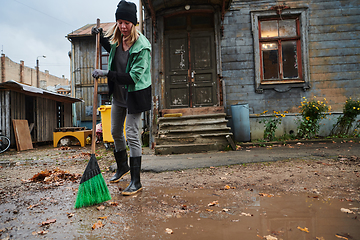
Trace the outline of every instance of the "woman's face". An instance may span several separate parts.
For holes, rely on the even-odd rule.
[[[131,29],[133,25],[131,22],[124,20],[119,19],[118,21],[117,19],[117,25],[120,31],[125,37],[129,36],[129,35],[131,31]]]

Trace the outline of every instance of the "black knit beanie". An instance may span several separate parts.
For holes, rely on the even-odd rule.
[[[117,6],[117,9],[115,15],[116,20],[118,20],[119,19],[128,21],[134,24],[135,26],[137,23],[137,8],[135,4],[131,2],[128,2],[124,0],[121,0]]]

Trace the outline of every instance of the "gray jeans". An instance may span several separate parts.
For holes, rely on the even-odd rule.
[[[140,137],[139,130],[141,117],[141,113],[133,114],[127,114],[127,108],[117,106],[113,104],[111,110],[111,133],[114,140],[115,150],[120,151],[126,149],[126,140],[127,140],[128,145],[130,150],[130,157],[135,157],[142,156],[142,150]],[[126,134],[126,139],[125,141],[124,132],[123,133],[125,118],[126,116],[126,124],[125,128]]]

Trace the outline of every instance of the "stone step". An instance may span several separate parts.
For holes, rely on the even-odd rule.
[[[205,134],[202,134],[198,136],[194,137],[195,136],[188,136],[188,137],[181,135],[183,136],[168,137],[170,136],[162,137],[157,137],[155,142],[159,145],[166,145],[195,144],[211,144],[216,142],[217,143],[222,143],[226,144],[227,141],[226,136],[228,135],[232,136],[232,133],[209,133]]]
[[[225,128],[212,128],[192,129],[175,129],[159,131],[159,133],[158,131],[159,137],[165,137],[165,135],[168,137],[182,136],[183,137],[198,137],[202,134],[224,133],[230,133],[231,128],[227,127],[223,127]]]
[[[155,148],[155,154],[160,155],[175,154],[194,153],[205,152],[213,150],[217,150],[221,149],[225,147],[216,145],[217,144],[183,144],[179,145],[156,145]]]
[[[164,122],[160,124],[159,125],[159,129],[162,130],[172,129],[174,128],[179,129],[183,129],[187,128],[191,129],[202,128],[209,126],[214,127],[227,127],[227,123],[228,121],[224,119],[218,119],[220,120],[215,120],[199,122],[186,122],[182,121],[170,122]]]

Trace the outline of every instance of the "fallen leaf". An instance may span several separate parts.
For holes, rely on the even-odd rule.
[[[211,212],[215,211],[211,209],[206,209],[206,211]]]
[[[352,239],[353,239],[353,237],[346,233],[339,233],[335,234],[336,237],[342,239],[347,239],[345,240]]]
[[[348,238],[335,234],[336,237],[342,239],[348,240]]]
[[[260,196],[273,197],[274,195],[273,194],[259,193]]]
[[[340,209],[341,211],[342,212],[350,214],[355,213],[349,209],[343,208]]]
[[[41,223],[41,226],[49,225],[49,224],[57,222],[56,221],[56,219],[51,219],[46,221],[45,221]]]
[[[277,240],[277,238],[270,235],[268,235],[263,237],[267,240]]]
[[[243,216],[245,216],[249,217],[254,216],[252,214],[243,212],[240,214]]]
[[[104,216],[103,217],[99,217],[97,218],[103,220],[108,218],[108,216]]]
[[[68,218],[70,218],[74,216],[74,214],[72,213],[67,213]]]
[[[316,240],[325,240],[325,238],[321,237],[316,237]]]
[[[28,208],[27,206],[27,209],[31,209],[39,205],[40,204],[36,204],[32,205],[31,204]]]
[[[169,228],[166,228],[165,231],[167,234],[173,234],[173,230]]]
[[[110,202],[110,205],[115,206],[116,206],[120,203],[116,202]]]
[[[101,206],[97,207],[97,210],[101,211],[99,210],[104,210],[105,208],[105,206],[103,205],[99,205]]]
[[[221,210],[224,212],[227,212],[231,210],[229,209],[225,208]]]
[[[217,199],[216,201],[214,201],[208,204],[208,206],[214,206],[218,204],[218,203]]]
[[[92,229],[94,230],[98,228],[102,228],[104,225],[99,219],[97,222],[93,224]]]
[[[36,233],[39,235],[44,235],[48,233],[48,231],[40,231]]]
[[[308,228],[304,227],[306,228],[302,228],[298,226],[297,229],[301,230],[301,231],[309,233],[309,232]]]

